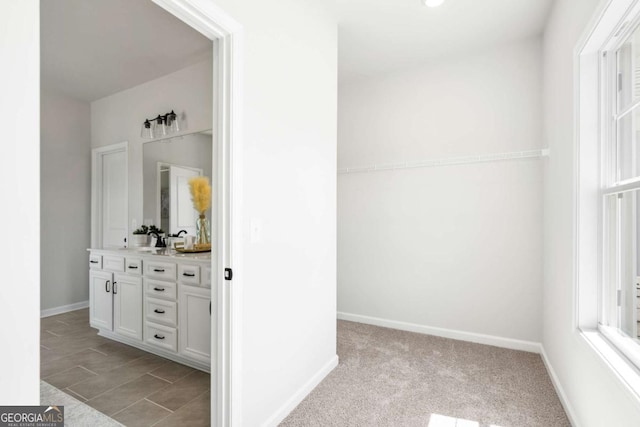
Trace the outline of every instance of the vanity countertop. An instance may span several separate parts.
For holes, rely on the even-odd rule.
[[[169,253],[169,250],[165,248],[157,248],[153,247],[149,248],[133,247],[131,248],[89,248],[88,251],[94,253],[102,253],[126,256],[145,257],[161,257],[169,259],[173,259],[193,262],[206,263],[211,263],[211,252],[193,253],[185,253],[175,252]]]

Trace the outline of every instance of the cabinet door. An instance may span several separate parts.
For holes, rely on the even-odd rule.
[[[138,277],[116,274],[114,278],[113,292],[114,298],[114,332],[135,339],[142,340],[143,312],[143,305],[142,298],[143,294],[142,279]]]
[[[111,273],[100,271],[90,271],[90,325],[96,328],[109,330],[113,330],[113,308],[112,299],[113,278]]]
[[[211,290],[202,288],[184,285],[179,285],[179,305],[178,309],[179,315],[179,350],[182,355],[207,364],[211,364],[211,316],[210,312],[211,302]]]

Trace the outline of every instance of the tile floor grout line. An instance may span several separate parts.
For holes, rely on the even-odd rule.
[[[52,349],[41,344],[40,345],[40,346],[47,350],[51,350]]]
[[[67,387],[63,390],[61,391],[67,390],[72,393],[86,400],[82,403],[86,403],[89,399],[88,399],[84,396],[79,393],[76,392],[72,390]],[[73,398],[73,395],[72,396]]]
[[[93,348],[94,347],[90,347],[87,349],[92,350],[96,352],[105,356],[105,357],[109,357],[109,354],[107,354],[98,350]]]
[[[151,395],[147,396],[142,400],[146,400],[146,401],[155,405],[170,412],[170,413],[174,413],[174,411],[159,404],[155,402],[148,399]]]
[[[140,399],[120,410],[119,410],[111,415],[104,414],[106,415],[113,419],[115,419],[114,417],[120,413],[131,407],[140,402],[144,400],[145,400],[145,398],[141,398],[143,399]]]
[[[166,379],[153,374],[150,372],[148,372],[147,375],[149,375],[153,377],[164,381],[170,383],[168,384],[172,384],[174,383]]]
[[[59,335],[53,332],[46,329],[45,328],[45,332],[47,332],[55,336],[56,337],[62,337],[62,335]]]

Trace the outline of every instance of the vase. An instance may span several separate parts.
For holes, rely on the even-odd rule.
[[[202,213],[197,220],[196,229],[196,245],[206,245],[210,244],[210,227],[209,220]]]

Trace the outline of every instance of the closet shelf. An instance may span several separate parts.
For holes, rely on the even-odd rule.
[[[550,154],[550,149],[542,149],[481,155],[469,156],[455,157],[431,160],[383,164],[377,164],[368,166],[344,168],[338,169],[338,174],[346,174],[385,171],[404,169],[422,168],[481,163],[525,159],[534,159],[548,157]]]

